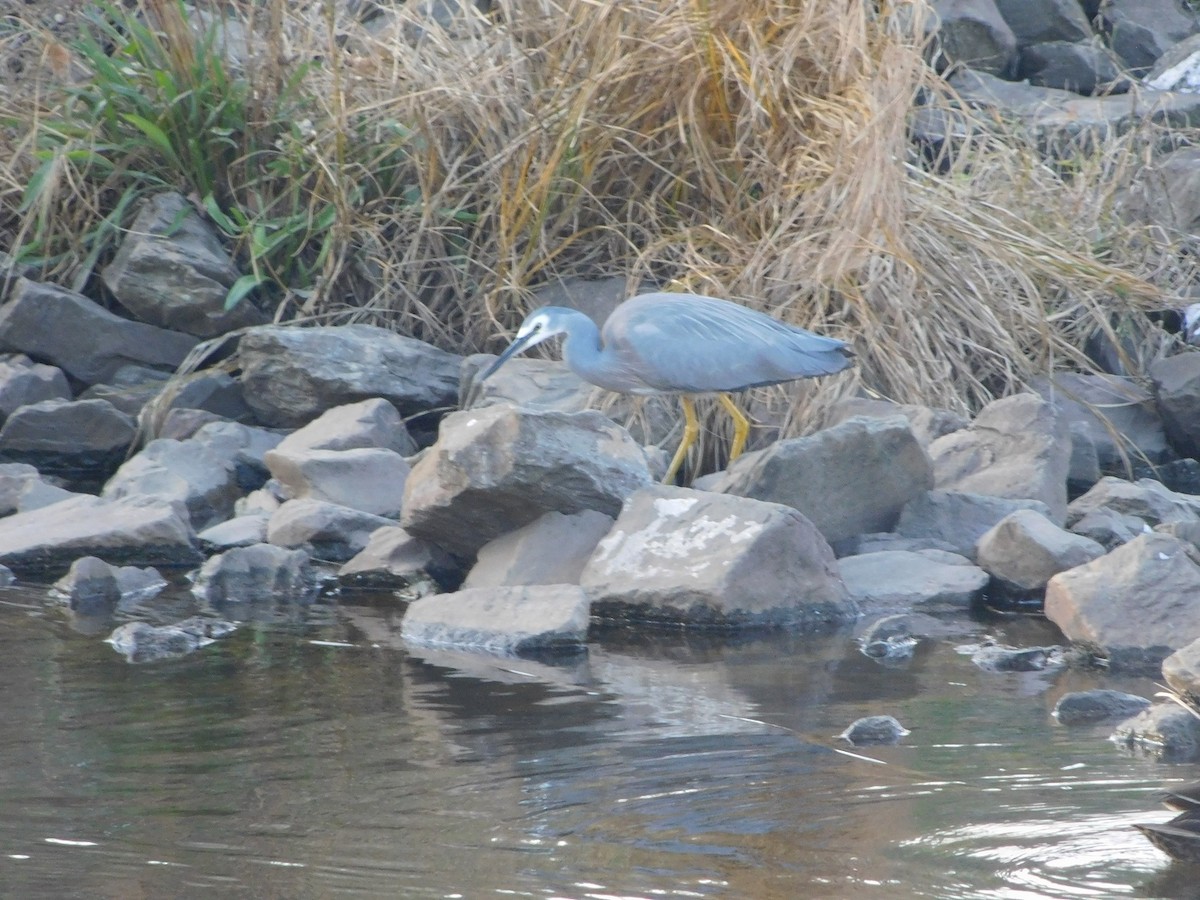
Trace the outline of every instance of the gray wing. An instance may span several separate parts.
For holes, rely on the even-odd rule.
[[[740,305],[698,295],[658,293],[634,297],[617,308],[603,329],[605,348],[612,356],[614,365],[626,373],[633,373],[650,390],[698,393],[738,390],[838,372],[852,364],[850,350],[844,342],[790,326]]]

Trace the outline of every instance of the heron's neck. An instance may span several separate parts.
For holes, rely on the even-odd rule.
[[[602,348],[599,328],[588,316],[579,312],[572,312],[570,330],[562,345],[563,360],[571,370],[585,380],[596,383],[593,378],[601,368],[601,352]]]

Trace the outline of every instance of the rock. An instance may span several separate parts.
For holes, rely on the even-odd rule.
[[[1185,644],[1165,659],[1162,665],[1162,676],[1171,690],[1194,705],[1200,704],[1200,634],[1197,634],[1195,639]]]
[[[81,482],[102,482],[120,465],[135,436],[137,426],[132,419],[104,400],[48,400],[20,408],[10,415],[0,429],[0,459],[37,465],[41,472]]]
[[[379,528],[396,525],[394,521],[368,513],[322,501],[307,499],[285,501],[271,517],[268,524],[268,542],[278,546],[305,550],[316,559],[337,562],[346,562],[365,548],[372,533]]]
[[[21,407],[48,400],[69,400],[73,397],[65,375],[58,367],[35,363],[23,354],[14,354],[0,361],[0,417],[7,417]]]
[[[126,234],[112,262],[101,271],[101,277],[118,302],[142,322],[207,339],[240,328],[262,324],[267,318],[245,298],[230,309],[225,309],[225,299],[240,274],[216,233],[196,212],[181,194],[167,191],[148,198]]]
[[[170,408],[161,421],[161,425],[156,429],[155,438],[165,438],[181,441],[194,437],[198,431],[206,425],[226,421],[223,417],[205,410],[181,408]]]
[[[19,572],[38,572],[65,566],[80,556],[95,555],[116,564],[179,566],[197,564],[201,557],[195,545],[194,535],[183,510],[166,502],[135,498],[111,501],[86,494],[51,505],[0,519],[0,562]]]
[[[1197,92],[1200,88],[1200,34],[1194,34],[1174,44],[1161,55],[1144,77],[1144,83],[1153,89],[1169,91]]]
[[[1046,401],[1034,394],[1021,394],[994,401],[985,406],[968,428],[937,439],[929,447],[936,487],[941,490],[967,492],[1012,499],[1036,499],[1049,506],[1051,521],[1063,522],[1067,504],[1066,485],[1070,459],[1070,435],[1065,422]]]
[[[997,10],[1011,28],[1019,46],[1051,41],[1086,41],[1093,37],[1091,23],[1078,0],[995,0]]]
[[[863,534],[837,543],[834,548],[839,558],[883,551],[908,551],[917,552],[927,550],[938,550],[962,555],[956,546],[946,541],[930,537],[906,537],[893,532]]]
[[[1132,748],[1139,748],[1149,755],[1174,760],[1191,760],[1200,756],[1200,720],[1189,711],[1171,703],[1155,705],[1120,724],[1113,733],[1111,740]]]
[[[912,634],[909,615],[901,614],[884,616],[871,624],[858,638],[859,647],[863,654],[886,665],[906,662],[912,658],[920,638]]]
[[[449,414],[443,421],[437,443],[415,464],[406,485],[401,523],[412,535],[432,542],[456,555],[470,559],[486,541],[523,526],[549,510],[569,514],[590,508],[614,516],[626,496],[651,482],[643,453],[624,430],[596,412],[565,414],[498,406]]]
[[[100,496],[112,500],[130,497],[148,497],[181,502],[187,510],[192,526],[197,529],[203,529],[232,517],[234,503],[241,493],[237,478],[234,448],[212,444],[198,439],[179,441],[168,439],[156,439],[122,465],[104,486]]]
[[[1121,514],[1109,509],[1100,508],[1086,513],[1070,525],[1069,531],[1094,541],[1110,551],[1149,530],[1149,526],[1138,517]]]
[[[539,411],[572,413],[586,411],[599,390],[570,371],[562,361],[531,358],[513,358],[485,381],[479,381],[477,376],[484,367],[495,361],[495,356],[488,354],[478,354],[466,358],[462,365],[460,387],[460,405],[463,410],[498,405],[507,405]]]
[[[1053,575],[1100,557],[1106,552],[1104,547],[1094,541],[1059,528],[1043,515],[1032,510],[1018,510],[1009,514],[981,537],[977,546],[976,560],[983,569],[1012,589],[1024,592],[1041,591]]]
[[[1044,647],[1016,648],[998,644],[993,641],[986,641],[971,650],[971,661],[980,669],[991,672],[1020,672],[1041,671],[1051,666],[1061,666],[1064,662],[1061,647]]]
[[[477,561],[468,574],[463,588],[477,588],[542,584],[578,584],[582,572],[598,543],[611,529],[614,519],[606,514],[591,510],[583,510],[570,515],[549,511],[525,526],[491,541],[479,551]]]
[[[144,409],[153,410],[155,420],[149,424],[153,427],[164,421],[173,410],[185,409],[204,410],[222,418],[243,423],[254,422],[254,415],[244,398],[241,384],[223,371],[204,370],[172,378],[163,383]],[[164,436],[161,431],[154,436]]]
[[[1039,501],[1007,499],[982,495],[948,491],[929,491],[905,505],[895,530],[904,538],[940,541],[953,547],[958,553],[973,559],[979,539],[1006,516],[1018,509],[1031,509],[1049,517],[1049,507]]]
[[[282,453],[292,453],[302,450],[327,450],[340,451],[365,448],[390,450],[403,456],[411,456],[418,449],[395,406],[379,397],[333,408],[323,413],[310,423],[286,436],[275,449]]]
[[[1017,57],[1017,40],[1010,27],[1001,16],[993,0],[936,0],[931,4],[936,15],[935,34],[939,69],[959,65],[1005,77],[1014,73]]]
[[[605,619],[707,627],[739,628],[762,626],[804,627],[845,623],[858,613],[838,575],[832,550],[809,521],[790,507],[757,500],[659,485],[641,490],[629,496],[609,534],[600,542],[579,579],[592,602],[592,614]]]
[[[888,401],[857,397],[844,399],[834,404],[825,420],[825,428],[830,428],[856,416],[875,418],[887,418],[900,415],[907,419],[911,429],[921,446],[926,448],[934,439],[969,426],[969,420],[957,413],[947,410],[911,404],[901,404]]]
[[[1137,695],[1110,689],[1095,689],[1081,692],[1073,692],[1065,694],[1057,701],[1052,714],[1060,724],[1068,726],[1088,724],[1110,720],[1129,718],[1151,707],[1151,701]]]
[[[131,663],[145,663],[184,656],[216,641],[237,629],[235,624],[218,619],[194,616],[172,625],[154,626],[144,622],[133,622],[118,626],[105,642],[110,644],[116,652],[121,653]]]
[[[35,359],[55,365],[86,385],[106,381],[122,366],[132,363],[171,370],[175,370],[196,344],[196,338],[116,316],[80,294],[47,284],[21,279],[14,286],[9,301],[0,308],[0,349],[25,353]]]
[[[856,417],[807,437],[781,441],[764,450],[745,454],[733,463],[713,491],[788,505],[804,514],[831,543],[866,532],[892,531],[905,504],[933,486],[929,460],[903,416],[882,419]]]
[[[360,448],[345,450],[298,449],[291,452],[277,449],[267,452],[265,460],[270,473],[282,486],[289,498],[319,500],[385,517],[397,517],[401,510],[406,480],[411,468],[401,455],[392,450],[373,448]]]
[[[1116,209],[1122,219],[1139,224],[1156,226],[1170,233],[1190,234],[1200,226],[1200,148],[1186,146],[1181,148],[1156,154],[1139,167],[1128,186],[1118,196]],[[1149,368],[1152,375],[1155,365],[1192,356],[1187,351],[1174,357],[1156,360]],[[1168,365],[1166,376],[1173,380],[1179,378],[1170,372],[1171,366],[1188,365],[1186,359]]]
[[[165,579],[153,567],[139,568],[131,566],[115,567],[94,556],[86,556],[75,560],[66,575],[54,583],[51,594],[67,603],[72,612],[85,617],[109,615],[120,605],[129,605],[142,602],[155,596],[167,586]]]
[[[303,605],[311,603],[318,595],[318,584],[307,554],[300,550],[288,550],[278,546],[262,543],[232,549],[206,560],[196,576],[191,593],[232,619],[245,618],[250,607],[256,604],[274,605],[280,603]]]
[[[1125,93],[1129,87],[1129,80],[1124,76],[1120,62],[1110,50],[1098,41],[1071,41],[1056,40],[1029,44],[1021,48],[1017,74],[1019,79],[1027,79],[1031,85],[1060,89],[1084,95]]]
[[[1163,424],[1152,395],[1132,379],[1109,374],[1091,375],[1064,372],[1034,383],[1037,393],[1052,404],[1057,412],[1068,422],[1073,444],[1085,436],[1093,446],[1101,469],[1113,470],[1123,468],[1129,456],[1141,456],[1157,464],[1167,458],[1169,450]]]
[[[245,398],[263,425],[298,428],[329,409],[375,397],[390,401],[404,416],[438,407],[454,406],[457,400],[459,357],[425,343],[371,325],[304,327],[265,326],[249,330],[241,339],[238,352],[242,368],[242,385]]]
[[[1143,525],[1135,531],[1161,524],[1180,522],[1194,522],[1200,519],[1200,499],[1172,492],[1158,482],[1150,479],[1141,479],[1133,483],[1111,476],[1104,477],[1090,490],[1069,504],[1066,522],[1069,528],[1077,533],[1077,525],[1087,514],[1103,510],[1125,517],[1133,517]],[[1134,526],[1136,522],[1125,520],[1127,525]]]
[[[1167,436],[1175,450],[1182,456],[1193,457],[1200,455],[1200,352],[1187,352],[1159,359],[1150,364],[1149,372]]]
[[[893,716],[877,715],[858,719],[837,737],[855,746],[878,744],[897,744],[900,738],[912,732],[904,728]]]
[[[131,417],[138,417],[144,407],[155,398],[171,378],[170,373],[132,364],[121,365],[105,382],[94,384],[82,391],[77,399],[95,399],[106,400]]]
[[[1151,67],[1160,56],[1173,45],[1195,33],[1197,28],[1195,14],[1186,11],[1173,0],[1101,0],[1098,10],[1098,19],[1102,30],[1107,35],[1110,46],[1136,74],[1142,74]]]
[[[219,551],[266,542],[269,517],[268,512],[237,516],[204,529],[198,535],[199,542],[209,551]]]
[[[421,598],[409,604],[402,621],[402,636],[405,641],[421,646],[469,649],[499,655],[513,655],[532,652],[577,651],[581,649],[589,626],[588,601],[581,588],[571,585],[532,585],[473,589]]]
[[[1046,587],[1045,614],[1070,640],[1098,647],[1107,657],[1110,671],[1143,671],[1156,669],[1165,657],[1188,642],[1189,636],[1200,635],[1200,567],[1190,560],[1185,543],[1166,535],[1151,533],[1142,535],[1094,561],[1055,575]]]
[[[883,551],[840,559],[838,566],[847,590],[864,612],[876,613],[891,610],[907,610],[917,605],[944,605],[967,608],[988,582],[988,574],[965,559],[960,564],[948,563],[917,552],[901,551]]]
[[[462,579],[462,570],[453,558],[435,546],[414,537],[398,526],[384,526],[371,533],[366,547],[342,566],[337,575],[342,582],[361,587],[402,590],[407,596],[422,596],[456,588]]]

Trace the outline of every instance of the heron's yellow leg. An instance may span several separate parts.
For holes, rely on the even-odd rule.
[[[750,424],[748,419],[727,393],[722,393],[717,396],[721,403],[733,420],[735,430],[730,452],[729,462],[731,462],[739,457],[744,449],[749,434]]]
[[[690,448],[696,441],[699,431],[699,426],[693,402],[690,397],[680,394],[680,401],[685,421],[683,435],[680,443],[669,466],[663,481],[664,484],[672,484]]]

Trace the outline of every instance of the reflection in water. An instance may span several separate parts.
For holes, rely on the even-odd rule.
[[[130,667],[96,638],[74,632],[54,614],[0,605],[0,671],[5,687],[0,745],[0,897],[188,897],[223,893],[266,898],[515,896],[596,897],[1041,897],[1188,896],[1177,870],[1129,825],[1169,818],[1150,796],[1164,779],[1196,778],[1193,770],[1123,755],[1104,740],[1108,728],[1065,730],[1048,715],[1058,695],[1097,684],[1096,674],[1076,671],[1010,674],[982,673],[952,647],[983,635],[983,625],[963,619],[920,647],[906,668],[884,668],[858,653],[847,633],[810,637],[771,635],[739,640],[608,633],[581,655],[560,659],[502,660],[445,652],[408,652],[396,641],[396,612],[346,606],[320,626],[246,628],[190,658]],[[856,717],[889,712],[914,732],[898,746],[869,749],[886,767],[836,754],[834,736]],[[1040,625],[1005,628],[1006,643],[1045,644],[1054,640]],[[1105,684],[1150,695],[1153,683],[1113,680]]]

